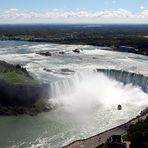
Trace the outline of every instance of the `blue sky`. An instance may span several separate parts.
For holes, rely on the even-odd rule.
[[[86,10],[90,11],[103,10],[111,9],[122,8],[127,9],[134,12],[139,12],[139,7],[141,6],[145,6],[145,8],[148,8],[148,0],[0,0],[1,1],[0,8],[1,9],[6,9],[15,8],[20,9],[35,10],[39,11],[41,10],[48,9],[52,9],[56,8],[58,9],[75,10],[75,9]]]
[[[9,23],[16,23],[14,22],[23,23],[37,22],[39,21],[44,23],[49,22],[50,23],[62,22],[63,18],[63,16],[65,16],[65,20],[70,23],[71,21],[76,23],[83,22],[90,22],[94,23],[99,22],[105,23],[108,17],[109,21],[110,19],[109,23],[120,22],[122,23],[125,19],[126,18],[132,18],[132,20],[128,19],[129,22],[134,23],[138,22],[138,18],[143,23],[147,23],[148,21],[147,11],[148,9],[148,0],[0,0],[0,23],[8,22]],[[53,11],[57,10],[55,15],[57,19],[50,18],[50,14],[54,16]],[[29,13],[32,12],[32,18],[30,18]],[[83,15],[79,12],[85,12],[85,15]],[[124,12],[127,16],[122,16],[123,14]],[[110,15],[114,12],[114,16]],[[47,14],[47,11],[52,11],[50,12]],[[57,14],[57,11],[59,11],[59,14]],[[46,14],[47,16],[48,17],[44,17]],[[52,21],[47,21],[50,19]],[[61,16],[59,15],[61,12]],[[25,18],[21,18],[21,17],[21,16]],[[118,14],[121,13],[120,15]],[[121,19],[120,17],[121,14]],[[97,17],[97,22],[96,20]]]

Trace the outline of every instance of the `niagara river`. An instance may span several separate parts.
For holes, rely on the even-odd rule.
[[[73,141],[91,136],[109,129],[124,123],[137,116],[144,108],[148,106],[148,58],[147,56],[123,52],[117,52],[111,51],[107,48],[87,45],[70,45],[19,41],[0,41],[0,60],[2,60],[12,64],[19,64],[28,70],[32,76],[42,82],[50,85],[48,102],[55,108],[48,112],[41,113],[36,116],[23,115],[19,116],[0,116],[0,147],[4,148],[8,147],[13,148],[27,148],[25,147],[34,148],[59,148],[68,144]],[[41,52],[47,52],[51,54],[50,56],[46,56],[39,54]],[[120,103],[122,106],[122,110],[118,111],[117,107]],[[77,48],[80,52],[74,52]]]

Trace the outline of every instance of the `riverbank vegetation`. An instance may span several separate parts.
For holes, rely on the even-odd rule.
[[[23,40],[27,41],[44,42],[56,43],[67,44],[80,44],[89,45],[100,46],[111,47],[112,50],[119,51],[132,52],[134,53],[148,55],[148,25],[0,25],[0,39],[3,40]]]
[[[127,140],[131,141],[131,143],[130,148],[137,148],[135,147],[140,148],[148,148],[148,115],[147,118],[144,120],[140,120],[135,124],[130,126],[128,130],[127,131]]]

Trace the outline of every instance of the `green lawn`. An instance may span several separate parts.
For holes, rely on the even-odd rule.
[[[0,76],[0,80],[4,80],[6,82],[10,84],[36,84],[37,82],[29,77],[24,73],[23,72],[19,73],[14,72],[16,71],[12,71],[10,72],[2,73],[1,71]]]

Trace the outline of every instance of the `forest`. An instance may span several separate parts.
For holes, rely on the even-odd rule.
[[[103,25],[95,24],[97,25],[85,24],[74,25],[62,24],[56,24],[52,25],[46,24],[25,24],[27,25],[19,24],[11,25],[0,25],[0,40],[21,40],[25,41],[44,42],[56,43],[65,44],[76,44],[91,45],[98,46],[111,47],[112,50],[119,51],[131,52],[146,55],[148,55],[148,25],[125,25],[121,24],[115,25],[109,25],[101,24]]]

